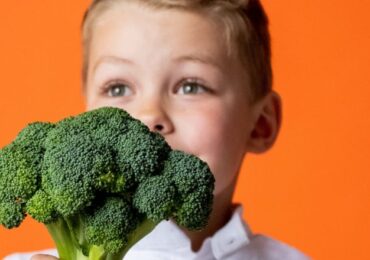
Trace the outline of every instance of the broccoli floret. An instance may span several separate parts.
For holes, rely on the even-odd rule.
[[[128,122],[129,131],[118,139],[115,147],[118,154],[118,164],[122,167],[128,167],[129,169],[124,168],[123,171],[130,171],[132,175],[131,184],[136,184],[143,181],[150,176],[157,174],[159,170],[163,167],[163,163],[171,149],[162,136],[157,133],[150,132],[150,131],[146,126],[135,121]]]
[[[25,147],[12,143],[4,148],[0,153],[0,201],[1,205],[0,223],[6,227],[11,228],[19,226],[25,217],[25,205],[28,200],[38,188],[39,174],[37,164],[34,163],[34,157],[25,151]]]
[[[154,229],[159,222],[173,218],[181,225],[187,228],[196,230],[205,227],[212,207],[214,179],[206,163],[195,156],[172,150],[161,135],[150,131],[144,124],[133,118],[126,112],[118,108],[105,107],[63,119],[55,124],[38,122],[26,126],[12,143],[0,150],[0,223],[7,228],[18,227],[27,214],[36,220],[45,224],[56,245],[61,259],[121,259],[134,244]]]
[[[147,218],[155,222],[158,222],[164,219],[169,219],[173,214],[176,208],[178,201],[178,196],[176,188],[171,179],[164,175],[160,175],[151,177],[142,182],[138,187],[133,199],[134,206],[142,213],[146,214]]]
[[[90,136],[82,135],[69,136],[65,141],[58,146],[51,147],[45,151],[42,173],[42,187],[50,196],[51,200],[56,206],[58,212],[64,216],[69,216],[74,214],[83,208],[91,204],[95,197],[96,189],[104,185],[99,177],[103,178],[113,172],[115,167],[113,157],[109,148],[103,146],[99,147]],[[58,130],[57,126],[52,132]]]
[[[177,223],[182,226],[190,230],[200,230],[206,226],[208,220],[208,216],[209,216],[212,210],[212,205],[213,197],[212,193],[206,191],[205,193],[198,190],[188,195],[182,202],[181,206],[175,214],[174,218]]]
[[[34,194],[30,200],[28,200],[26,207],[27,213],[33,218],[39,222],[45,223],[46,224],[51,223],[57,219],[58,215],[56,209],[56,208],[49,195],[44,191],[40,189]]]
[[[19,133],[13,143],[17,143],[25,147],[30,152],[35,155],[38,154],[38,159],[42,160],[42,157],[44,149],[44,143],[47,136],[50,130],[54,128],[55,125],[51,123],[37,122],[29,124]]]
[[[116,197],[109,197],[104,199],[101,205],[97,207],[95,206],[85,215],[86,221],[86,225],[85,232],[88,243],[94,245],[102,245],[109,253],[118,253],[128,241],[128,235],[136,228],[139,223],[138,213],[132,206],[130,202],[122,198]],[[123,219],[122,216],[126,216]]]
[[[39,188],[41,175],[41,167],[43,158],[44,148],[43,144],[49,130],[53,128],[54,124],[37,122],[28,125],[21,131],[12,143],[0,150],[0,212],[0,223],[9,228],[18,227],[21,223],[26,215],[25,207],[27,202]]]
[[[4,200],[0,202],[0,224],[7,228],[11,228],[18,227],[21,223],[25,217],[25,213],[22,204],[17,202]]]
[[[177,211],[174,217],[177,223],[192,230],[199,230],[207,224],[208,217],[212,210],[214,185],[215,179],[206,163],[193,155],[174,150],[170,152],[168,159],[165,161],[164,170],[164,175],[168,176],[168,178],[172,180],[176,187],[180,196],[177,206]]]

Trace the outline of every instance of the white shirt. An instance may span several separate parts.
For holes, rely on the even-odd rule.
[[[242,206],[238,206],[235,210],[232,217],[228,223],[216,232],[213,236],[206,239],[198,252],[191,251],[191,244],[188,238],[177,226],[173,221],[162,221],[155,229],[136,244],[129,250],[124,259],[129,260],[217,260],[221,259],[224,260],[304,260],[311,259],[306,256],[294,248],[286,244],[263,235],[253,234],[247,224],[243,221],[242,214]],[[57,256],[57,251],[54,249],[37,252],[11,255],[5,258],[5,260],[29,260],[32,255],[36,253],[43,253]]]

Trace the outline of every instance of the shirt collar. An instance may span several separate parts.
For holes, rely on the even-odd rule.
[[[190,240],[188,238],[175,223],[171,220],[168,221],[164,220],[159,223],[155,228],[155,229],[137,243],[134,247],[140,250],[167,250],[171,248],[171,252],[174,249],[181,249],[190,248],[191,246]]]
[[[163,221],[157,225],[157,226],[154,230],[135,245],[136,249],[143,250],[162,250],[166,251],[168,250],[183,255],[187,255],[189,259],[194,258],[198,253],[202,254],[208,254],[211,249],[213,256],[217,259],[221,259],[249,243],[249,238],[251,234],[250,228],[243,220],[243,209],[241,205],[236,205],[236,207],[231,218],[227,224],[216,232],[213,236],[205,240],[200,250],[197,254],[191,250],[191,243],[189,239],[173,221]]]
[[[238,205],[234,211],[232,217],[228,223],[223,227],[216,232],[211,239],[211,245],[213,254],[216,259],[224,259],[225,256],[230,254],[245,246],[250,242],[249,238],[251,234],[249,226],[243,220],[243,209],[241,205]]]

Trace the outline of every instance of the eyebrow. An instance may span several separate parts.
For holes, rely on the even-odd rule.
[[[222,71],[223,69],[224,68],[211,57],[210,56],[195,54],[197,55],[186,55],[180,56],[174,59],[177,62],[181,62],[188,61],[205,64],[206,65],[210,65]]]
[[[224,68],[212,58],[210,56],[189,54],[191,55],[183,55],[175,58],[174,60],[176,63],[187,62],[187,61],[209,65],[218,69],[219,70],[223,71]],[[93,71],[95,71],[98,66],[99,65],[104,62],[115,63],[127,64],[131,65],[135,65],[135,64],[132,60],[121,57],[113,56],[102,56],[93,67]]]
[[[104,56],[100,58],[99,58],[95,65],[93,67],[93,72],[95,72],[95,71],[100,64],[104,62],[115,63],[121,63],[134,65],[134,62],[128,59],[120,57],[114,56]]]

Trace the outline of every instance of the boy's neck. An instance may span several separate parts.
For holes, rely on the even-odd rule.
[[[199,251],[205,239],[212,236],[229,221],[232,215],[234,208],[232,205],[232,201],[235,185],[233,182],[232,185],[219,194],[214,196],[214,203],[213,208],[208,224],[206,228],[200,231],[191,231],[184,229],[186,228],[181,228],[183,232],[187,235],[191,242],[192,251],[195,252]]]

